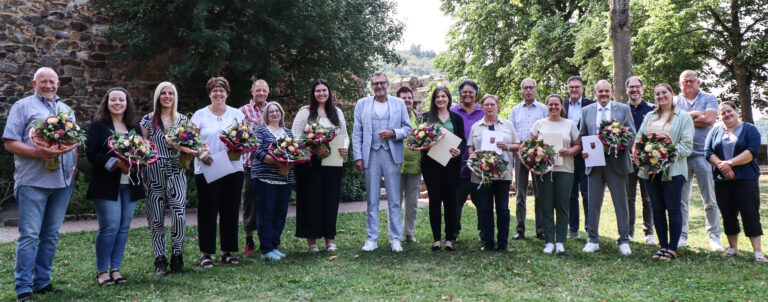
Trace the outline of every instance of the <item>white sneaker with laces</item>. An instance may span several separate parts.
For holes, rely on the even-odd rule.
[[[631,255],[632,252],[628,243],[624,243],[619,245],[619,249],[621,254],[626,256]]]
[[[723,251],[724,249],[724,247],[721,242],[720,237],[721,236],[711,236],[709,242],[710,247],[712,251]]]
[[[377,243],[378,242],[372,241],[366,241],[366,242],[362,248],[362,250],[368,252],[373,251],[378,248]]]
[[[559,242],[555,244],[555,249],[556,253],[563,253],[564,251],[564,244]]]
[[[599,244],[597,243],[587,243],[584,247],[582,251],[586,253],[591,253],[597,251],[599,248]]]
[[[543,251],[544,254],[552,254],[555,248],[555,245],[552,243],[547,243],[544,248]]]
[[[393,252],[397,252],[398,253],[403,251],[400,240],[392,240],[390,241],[391,245],[391,248]]]
[[[647,245],[651,246],[655,246],[659,244],[656,241],[654,236],[652,235],[646,235],[646,236],[645,240]]]
[[[688,245],[687,238],[683,237],[680,237],[678,244],[678,248],[680,248],[687,247]]]

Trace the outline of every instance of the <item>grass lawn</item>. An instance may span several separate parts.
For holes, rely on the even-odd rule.
[[[256,252],[248,256],[238,253],[241,265],[218,265],[212,269],[200,269],[196,227],[188,228],[185,250],[185,275],[153,276],[153,257],[146,227],[132,230],[121,270],[130,284],[100,288],[95,281],[94,231],[61,235],[52,273],[53,284],[66,292],[60,295],[36,296],[39,301],[90,301],[105,300],[138,301],[323,300],[367,301],[427,301],[588,300],[678,300],[682,301],[707,300],[768,300],[768,266],[755,264],[751,259],[751,248],[747,239],[742,237],[739,242],[741,257],[725,260],[709,250],[700,198],[696,192],[692,201],[690,247],[680,250],[680,259],[669,262],[652,262],[649,257],[656,249],[642,244],[641,217],[637,219],[635,243],[631,244],[633,255],[626,257],[620,255],[615,241],[618,236],[609,193],[602,209],[600,250],[593,254],[581,253],[584,240],[568,241],[565,254],[542,255],[543,241],[532,239],[533,220],[529,219],[527,240],[510,242],[508,253],[481,252],[476,230],[476,213],[470,205],[466,207],[463,216],[463,230],[456,252],[430,252],[431,234],[426,209],[419,211],[417,225],[418,244],[404,244],[404,253],[396,254],[390,251],[386,232],[382,232],[378,251],[363,254],[360,249],[365,240],[364,213],[339,215],[337,243],[340,250],[334,254],[323,252],[311,255],[305,252],[305,241],[294,237],[295,219],[288,219],[281,248],[288,256],[280,262],[263,261]],[[0,301],[15,300],[13,273],[15,246],[14,242],[0,245]],[[768,177],[761,180],[761,199],[768,197]],[[768,212],[764,201],[761,215],[764,228],[768,223]],[[529,197],[528,217],[532,218],[533,198]],[[382,214],[380,220],[386,223],[386,215]]]

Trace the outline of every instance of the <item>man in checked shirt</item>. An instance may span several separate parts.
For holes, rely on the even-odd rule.
[[[256,195],[252,189],[250,173],[252,160],[250,152],[243,152],[244,182],[242,194],[243,220],[246,242],[244,249],[244,254],[251,254],[255,249],[255,244],[253,240],[252,233],[256,228],[257,224],[256,213]],[[262,113],[266,105],[266,101],[269,94],[269,87],[266,81],[261,79],[256,79],[252,84],[251,90],[252,98],[249,103],[239,108],[245,116],[245,120],[252,124],[254,127],[262,123]]]
[[[536,101],[537,91],[536,81],[527,77],[520,83],[524,101],[514,106],[510,114],[509,118],[518,134],[521,141],[526,141],[530,136],[530,130],[535,121],[547,117],[548,113],[547,107],[543,103]],[[526,217],[526,201],[528,185],[529,171],[521,164],[517,154],[514,161],[516,181],[515,180],[516,192],[516,218],[517,222],[516,233],[512,239],[519,240],[524,238]],[[537,238],[543,239],[543,231],[540,205],[535,183],[534,181],[535,213],[535,226]]]

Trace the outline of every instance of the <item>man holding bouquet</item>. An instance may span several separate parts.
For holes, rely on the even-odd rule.
[[[634,171],[628,151],[615,147],[604,146],[606,150],[612,150],[611,154],[606,154],[605,159],[606,166],[586,167],[585,172],[588,176],[589,189],[587,219],[588,231],[588,239],[583,251],[589,253],[594,252],[599,249],[598,241],[599,237],[599,219],[606,183],[608,186],[616,212],[617,224],[620,236],[618,241],[620,252],[624,255],[631,255],[629,244],[629,215],[626,198],[626,191],[627,175]],[[595,135],[599,133],[602,122],[616,120],[622,129],[626,129],[633,136],[635,132],[635,126],[629,106],[610,100],[613,93],[611,85],[607,80],[601,80],[596,83],[594,92],[597,102],[582,109],[582,116],[579,127],[581,136]],[[588,153],[584,152],[583,157],[588,159]]]
[[[15,184],[14,193],[19,209],[19,238],[17,244],[14,273],[16,294],[19,301],[32,300],[32,292],[39,294],[50,292],[57,293],[62,291],[51,285],[50,274],[57,243],[59,229],[63,221],[73,188],[76,162],[76,149],[60,155],[36,147],[30,142],[29,131],[34,121],[40,121],[60,112],[67,113],[74,122],[74,117],[69,106],[63,103],[56,94],[59,84],[58,76],[54,70],[44,66],[36,71],[32,83],[35,93],[14,103],[9,113],[3,135],[6,150],[14,154],[15,171],[14,176]],[[61,159],[56,169],[46,168],[46,161],[54,161],[57,156]]]

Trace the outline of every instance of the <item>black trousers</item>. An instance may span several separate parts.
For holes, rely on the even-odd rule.
[[[336,234],[336,227],[340,198],[342,173],[342,167],[325,167],[321,165],[321,159],[313,157],[311,161],[295,167],[296,187],[296,237],[314,239],[323,237],[327,239],[334,239]]]
[[[211,183],[207,183],[204,176],[200,174],[195,175],[199,200],[198,207],[198,221],[199,245],[201,253],[214,254],[216,247],[216,240],[217,218],[219,218],[219,232],[221,248],[222,251],[234,252],[238,251],[238,234],[239,212],[241,193],[243,182],[243,172],[234,172]]]
[[[745,236],[750,237],[761,236],[763,233],[760,221],[759,206],[760,200],[758,179],[734,179],[730,180],[715,181],[715,195],[722,217],[725,235],[737,235],[740,231],[738,216],[741,215]]]
[[[438,241],[442,239],[441,228],[443,218],[442,209],[444,209],[445,233],[445,239],[449,241],[455,241],[458,231],[458,220],[457,213],[458,211],[456,190],[459,179],[459,164],[460,162],[458,158],[449,161],[448,165],[444,167],[431,158],[424,156],[421,161],[422,174],[428,191],[429,203],[429,215],[430,223],[434,240]]]
[[[478,201],[476,202],[478,215],[478,224],[482,233],[484,244],[496,243],[499,247],[503,248],[507,247],[510,224],[509,193],[511,181],[507,180],[498,180],[481,186],[478,192]],[[494,206],[496,211],[496,224],[498,231],[498,236],[494,242]]]

